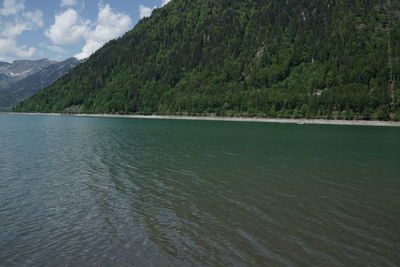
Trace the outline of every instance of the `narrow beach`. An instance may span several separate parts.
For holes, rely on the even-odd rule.
[[[5,112],[1,112],[4,114],[14,114],[37,115],[65,116],[86,117],[116,118],[148,119],[158,119],[181,120],[196,120],[219,121],[247,122],[281,123],[298,124],[308,124],[331,125],[343,125],[366,126],[383,126],[400,127],[400,121],[377,121],[355,120],[337,120],[315,119],[289,119],[267,118],[257,118],[235,117],[221,117],[199,116],[185,116],[163,115],[130,115],[108,114],[77,114],[47,113],[25,113]]]

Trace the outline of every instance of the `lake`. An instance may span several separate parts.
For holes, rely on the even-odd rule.
[[[395,266],[400,264],[400,128],[388,127],[344,126],[202,121],[102,118],[0,114],[0,266],[166,266],[221,265],[244,266],[252,265],[307,266],[358,265]]]

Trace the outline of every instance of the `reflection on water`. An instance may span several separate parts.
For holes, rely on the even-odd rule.
[[[400,217],[400,166],[399,161],[400,129],[395,128],[266,124],[250,123],[59,117],[46,116],[0,115],[0,265],[8,266],[109,265],[121,266],[132,265],[391,265],[400,265],[400,234],[398,224]]]

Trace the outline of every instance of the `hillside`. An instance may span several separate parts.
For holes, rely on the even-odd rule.
[[[322,1],[310,0],[289,1],[273,0],[174,0],[163,8],[155,10],[150,18],[143,19],[129,32],[121,38],[108,43],[85,62],[47,88],[34,95],[16,107],[14,111],[29,112],[65,112],[71,110],[88,113],[197,114],[214,114],[228,116],[259,116],[263,117],[365,119],[400,120],[400,90],[398,84],[400,69],[400,2],[386,0],[355,1],[331,0]]]

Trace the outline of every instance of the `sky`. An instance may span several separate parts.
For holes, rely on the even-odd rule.
[[[172,0],[0,0],[0,61],[10,62],[20,59],[35,59],[48,58],[54,60],[61,61],[73,56],[79,59],[83,59],[88,57],[108,41],[119,37],[131,29],[141,18],[149,16],[154,8],[163,6]]]

